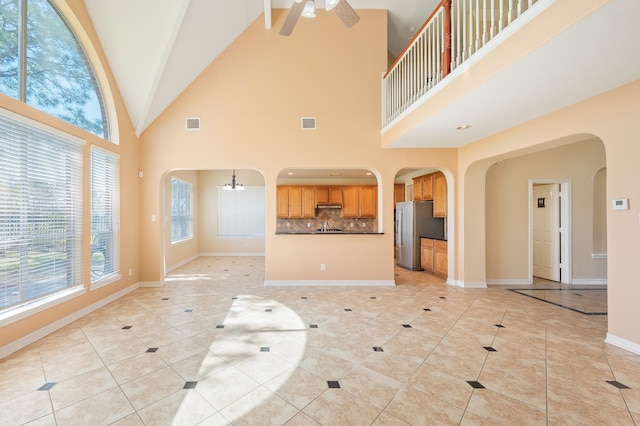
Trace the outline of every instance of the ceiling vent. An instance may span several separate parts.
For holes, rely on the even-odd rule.
[[[186,118],[185,120],[185,124],[186,130],[200,130],[200,118]]]
[[[305,130],[315,130],[316,128],[316,117],[302,117],[301,124],[302,122],[302,129]]]

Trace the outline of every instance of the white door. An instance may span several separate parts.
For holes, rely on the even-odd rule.
[[[550,184],[546,185],[534,185],[533,192],[533,276],[555,281],[560,281],[560,213],[559,184]]]

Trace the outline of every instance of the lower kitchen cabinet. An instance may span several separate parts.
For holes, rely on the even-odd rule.
[[[427,238],[421,238],[421,266],[425,271],[446,279],[448,275],[448,248],[447,241],[429,239]]]

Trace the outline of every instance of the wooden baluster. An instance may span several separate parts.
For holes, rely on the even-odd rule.
[[[451,19],[451,0],[443,0],[444,28],[443,40],[442,73],[443,78],[448,75],[451,71],[452,49]]]

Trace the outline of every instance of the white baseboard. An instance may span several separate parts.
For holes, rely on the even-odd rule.
[[[607,343],[620,348],[636,354],[640,355],[640,344],[618,337],[609,333],[608,332],[605,341]]]
[[[332,286],[336,287],[357,286],[395,286],[395,280],[265,280],[264,285],[266,287],[293,286],[301,287],[310,286]]]
[[[207,253],[200,253],[199,256],[206,257],[251,257],[253,256],[262,257],[266,256],[264,252],[257,252],[253,253],[241,252],[237,253],[227,252],[211,252]]]
[[[598,279],[594,278],[590,279],[577,278],[573,278],[571,281],[572,286],[573,285],[607,285],[607,279]]]
[[[483,289],[487,288],[487,282],[468,282],[457,280],[450,282],[457,287],[466,288],[479,289]]]
[[[164,287],[165,283],[166,282],[160,281],[149,281],[147,282],[140,282],[138,283],[140,288],[155,288]]]
[[[136,283],[105,298],[58,320],[11,343],[0,348],[0,359],[1,359],[52,333],[94,311],[114,301],[139,288],[139,284]]]
[[[492,285],[529,285],[531,284],[530,280],[518,278],[519,279],[498,279],[488,278],[487,280],[487,284]]]

